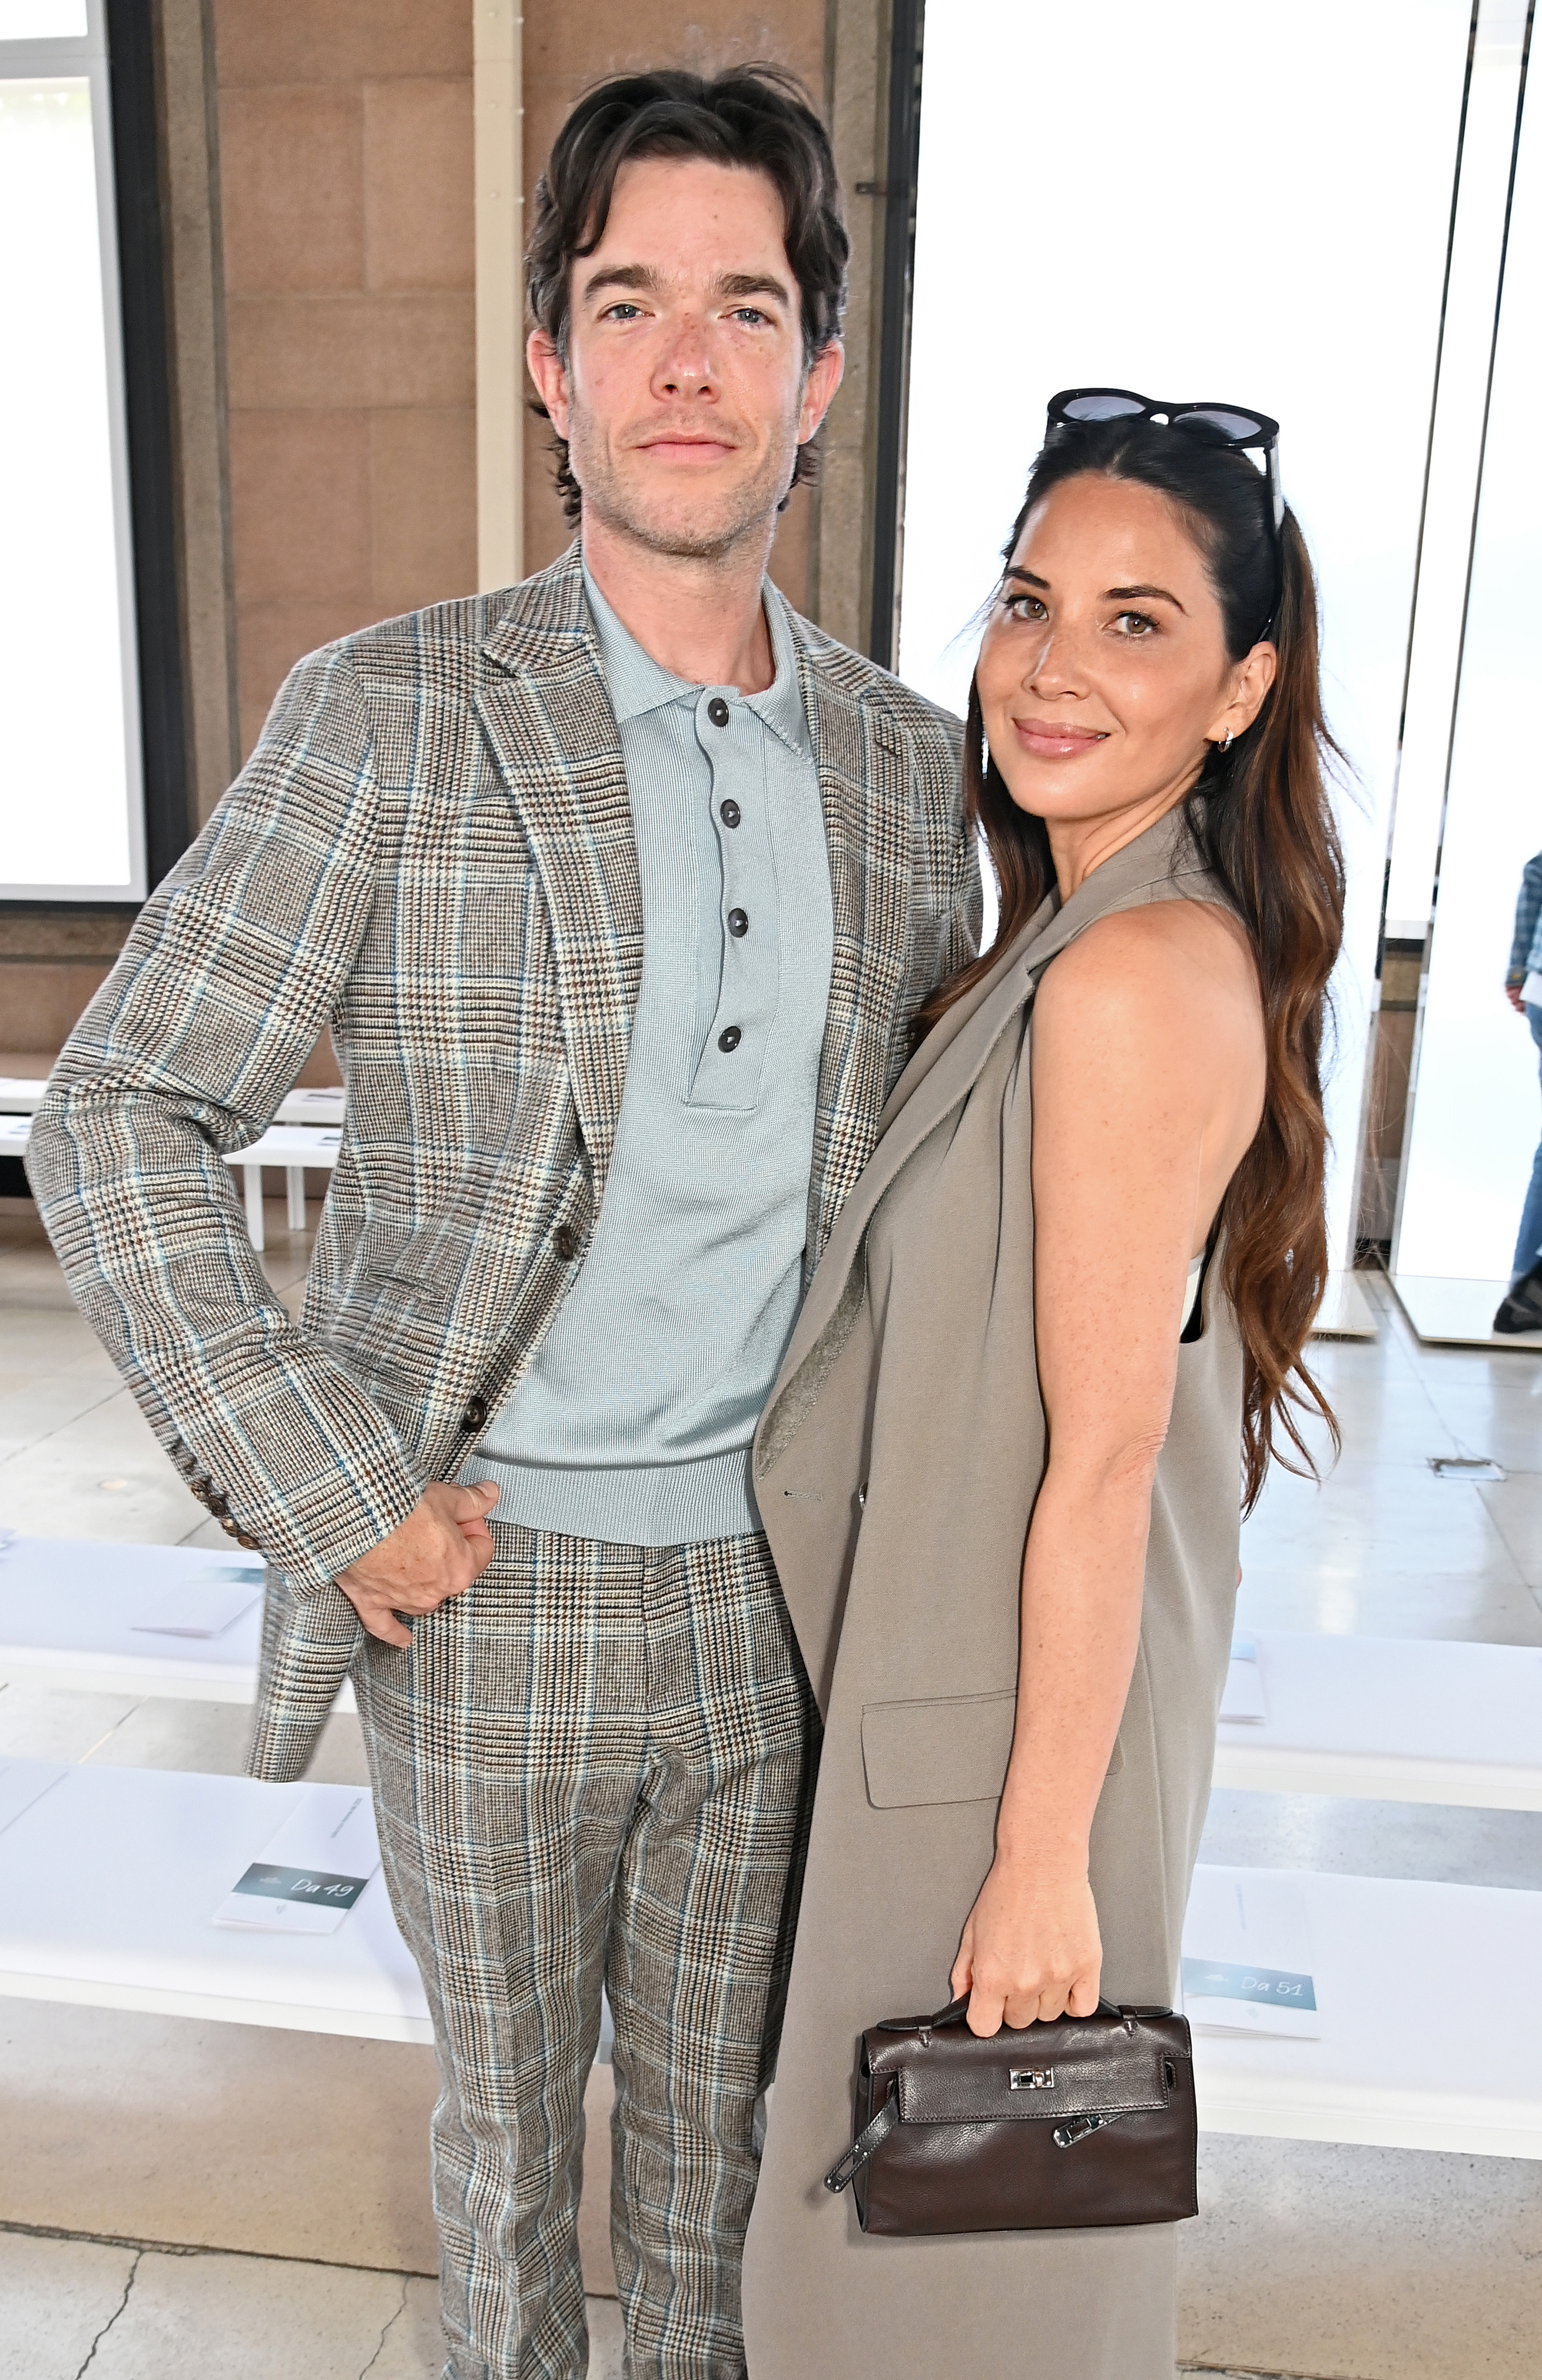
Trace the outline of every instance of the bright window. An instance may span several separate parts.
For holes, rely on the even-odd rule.
[[[1339,1157],[1332,1196],[1334,1261],[1347,1257],[1364,1070],[1471,10],[1468,0],[1294,0],[1291,7],[1191,0],[1176,13],[1125,0],[1078,8],[1046,0],[955,0],[927,12],[906,480],[900,668],[910,683],[961,710],[977,631],[972,617],[991,588],[1052,392],[1064,385],[1109,382],[1168,398],[1236,400],[1281,419],[1282,476],[1321,576],[1329,714],[1359,781],[1340,805],[1351,873],[1345,961],[1336,986],[1342,1040],[1329,1111]]]
[[[0,898],[132,899],[145,892],[143,813],[106,67],[98,24],[88,29],[83,0],[0,0],[0,311],[6,361],[0,378],[0,451],[6,458],[0,601]]]

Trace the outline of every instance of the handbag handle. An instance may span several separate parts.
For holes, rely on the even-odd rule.
[[[875,2030],[902,2032],[940,2030],[965,2021],[971,1996],[965,1993],[932,2015],[882,2021]],[[1095,2013],[1099,2016],[1116,2018],[1171,2013],[1171,2010],[1118,2006],[1100,1995]]]

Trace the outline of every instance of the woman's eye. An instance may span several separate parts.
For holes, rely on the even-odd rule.
[[[1135,612],[1127,611],[1117,615],[1112,625],[1120,635],[1130,639],[1142,639],[1156,631],[1157,624],[1150,616]]]
[[[1048,617],[1047,610],[1040,598],[1028,593],[1017,593],[1003,597],[1003,607],[1008,617],[1020,624],[1036,623]]]

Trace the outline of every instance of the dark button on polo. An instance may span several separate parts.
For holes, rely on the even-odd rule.
[[[723,1053],[730,1053],[737,1048],[742,1038],[741,1028],[736,1026],[729,1026],[721,1032],[718,1038],[718,1047]]]
[[[735,907],[729,911],[726,921],[730,933],[736,938],[741,938],[747,932],[749,921],[747,912],[743,908]]]
[[[565,1223],[558,1225],[552,1234],[552,1246],[559,1259],[565,1263],[571,1261],[577,1255],[579,1244],[577,1234],[571,1225]]]
[[[726,798],[721,803],[719,815],[724,826],[730,830],[736,829],[741,822],[742,813],[739,804],[731,798]]]
[[[727,703],[722,697],[716,697],[708,704],[708,716],[712,724],[720,728],[726,726],[730,719],[730,710]]]
[[[477,1430],[481,1428],[487,1421],[489,1409],[486,1401],[480,1395],[474,1395],[467,1402],[462,1414],[462,1427],[467,1430]]]

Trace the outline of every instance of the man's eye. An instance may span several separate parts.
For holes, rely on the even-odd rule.
[[[735,309],[732,319],[755,326],[767,322],[770,318],[759,309],[752,307]]]
[[[626,321],[640,319],[641,310],[637,306],[626,301],[620,301],[606,310],[602,319],[616,321]]]

